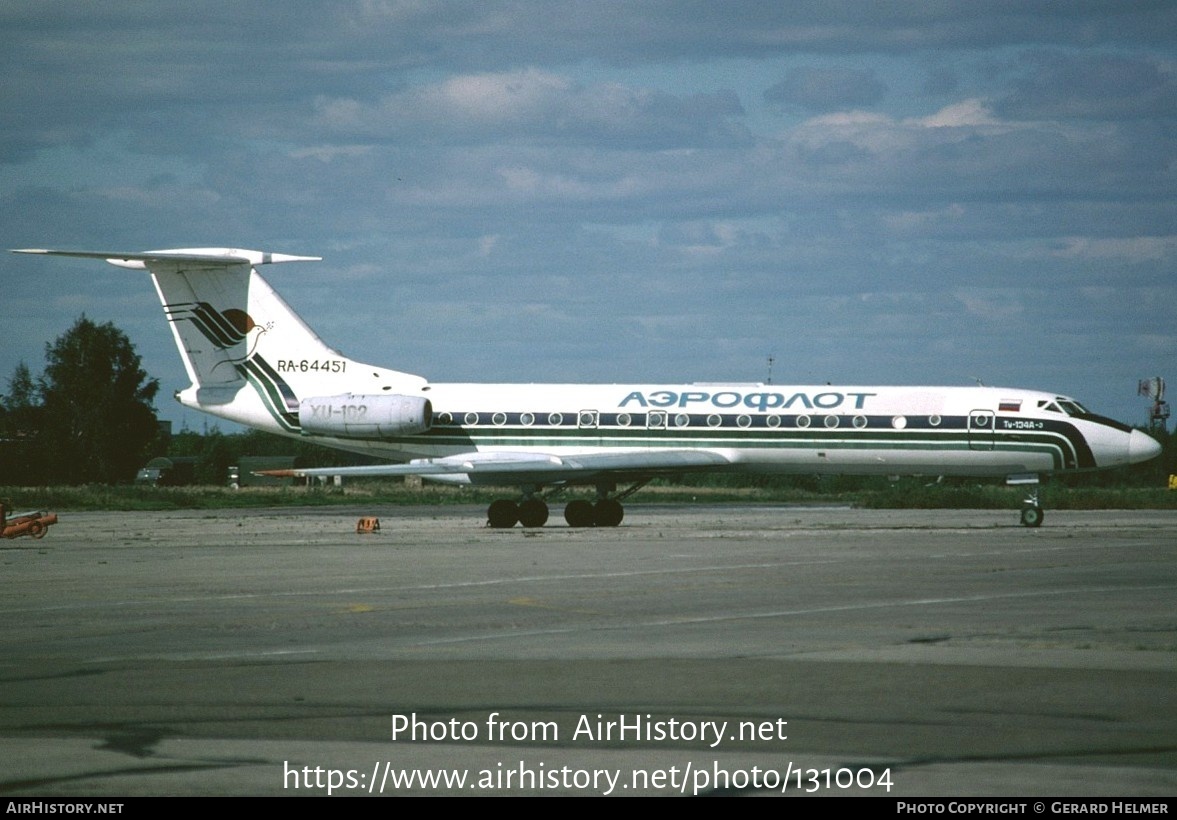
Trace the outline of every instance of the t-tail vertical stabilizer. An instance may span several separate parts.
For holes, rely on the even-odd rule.
[[[355,362],[324,343],[257,272],[257,266],[282,262],[316,261],[320,258],[225,248],[190,248],[133,253],[39,250],[24,250],[19,252],[104,259],[116,266],[150,272],[192,385],[175,396],[182,404],[245,425],[290,434],[303,432],[303,416],[311,416],[312,408],[302,403],[313,399],[313,412],[323,413],[324,403],[357,393],[420,395],[427,382],[418,376]]]

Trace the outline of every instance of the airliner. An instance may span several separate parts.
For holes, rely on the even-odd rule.
[[[1093,414],[1072,398],[1042,391],[988,387],[926,387],[744,383],[642,384],[509,384],[433,383],[420,376],[354,361],[324,343],[256,271],[260,266],[321,258],[225,248],[190,248],[131,253],[25,249],[14,252],[103,259],[114,265],[150,273],[192,385],[174,394],[182,405],[253,428],[396,462],[372,466],[299,469],[284,473],[299,476],[419,476],[444,483],[517,487],[518,497],[494,500],[486,514],[491,528],[542,527],[549,519],[547,500],[573,484],[594,486],[597,500],[575,499],[565,504],[564,518],[571,527],[615,527],[624,519],[623,500],[656,477],[705,471],[774,474],[964,476],[1001,478],[1032,487],[1021,513],[1021,524],[1036,528],[1044,519],[1037,489],[1040,476],[1115,467],[1154,459],[1162,449],[1151,437],[1116,421]]]

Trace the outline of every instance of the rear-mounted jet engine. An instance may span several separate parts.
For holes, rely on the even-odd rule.
[[[430,429],[432,421],[431,401],[421,397],[396,395],[341,394],[343,395],[313,397],[302,400],[299,406],[300,423],[304,434],[352,438],[386,438],[423,433]]]

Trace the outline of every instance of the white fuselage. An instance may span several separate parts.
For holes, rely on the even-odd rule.
[[[1110,420],[1061,409],[1075,404],[1068,399],[1040,391],[981,387],[811,386],[760,384],[618,385],[536,384],[426,384],[417,389],[432,402],[432,428],[423,433],[374,439],[311,437],[322,444],[396,460],[433,459],[473,452],[570,456],[588,454],[703,450],[721,455],[729,470],[744,472],[875,475],[879,474],[997,476],[1104,468],[1132,462],[1152,440]],[[260,407],[241,422],[273,429],[273,422]],[[355,412],[363,412],[363,394],[357,394]]]

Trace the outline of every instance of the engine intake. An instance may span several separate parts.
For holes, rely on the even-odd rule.
[[[334,396],[311,397],[300,401],[299,417],[303,434],[332,436],[348,438],[382,438],[423,433],[430,429],[432,421],[432,406],[428,399],[416,396],[390,395],[343,394]]]

